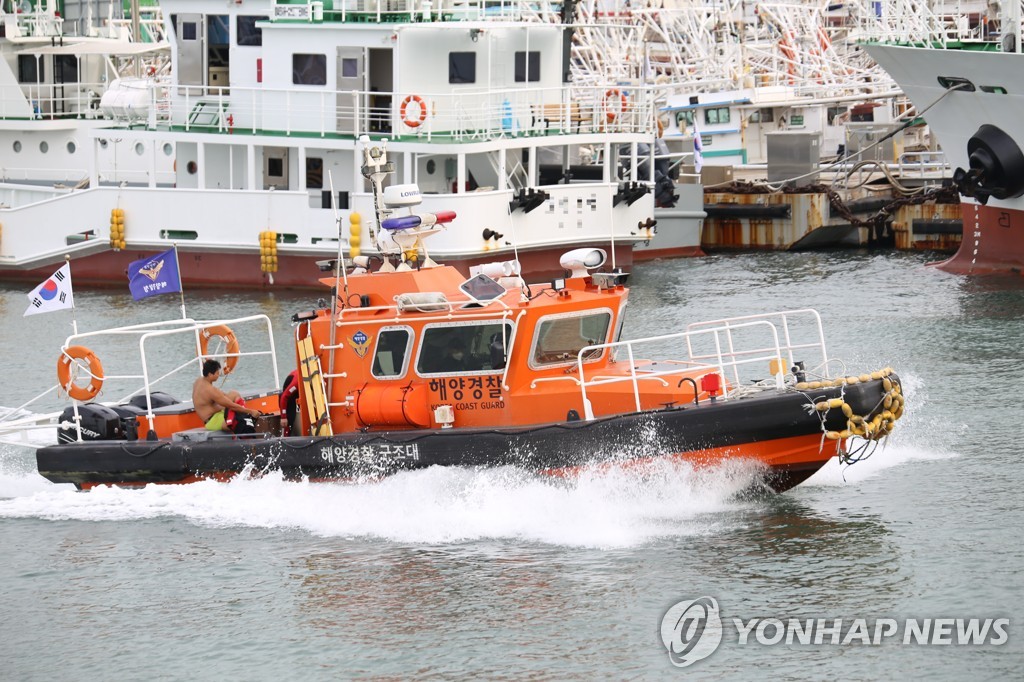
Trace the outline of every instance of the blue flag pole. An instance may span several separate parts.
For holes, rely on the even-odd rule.
[[[173,246],[175,257],[175,264],[179,285],[179,290],[182,316],[183,320],[187,320],[186,310],[183,289],[183,282],[181,274],[179,258],[176,241]]]

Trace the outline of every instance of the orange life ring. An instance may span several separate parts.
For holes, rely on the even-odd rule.
[[[223,371],[224,375],[230,374],[238,362],[239,344],[232,330],[227,325],[215,325],[202,329],[199,336],[201,355],[205,356],[209,355],[208,351],[210,339],[215,336],[223,338],[226,344],[226,350],[227,356],[225,359]]]
[[[628,96],[619,90],[614,88],[606,91],[603,101],[603,106],[606,111],[606,118],[608,123],[614,122],[618,116],[623,115],[626,111],[628,104]],[[614,100],[615,98],[619,98],[619,112],[614,111],[609,105],[609,102]]]
[[[96,355],[89,348],[82,346],[71,346],[63,350],[58,360],[57,367],[57,374],[60,385],[72,399],[83,401],[90,400],[98,394],[103,384],[104,376],[102,365]],[[74,362],[80,360],[87,363],[90,380],[87,386],[80,386],[74,383],[71,366]]]
[[[400,116],[407,127],[415,128],[420,126],[425,120],[427,116],[427,108],[422,98],[417,95],[408,95],[402,102],[400,106]],[[418,118],[407,118],[407,111],[408,107],[411,102],[415,102],[418,106],[419,110],[419,114]]]

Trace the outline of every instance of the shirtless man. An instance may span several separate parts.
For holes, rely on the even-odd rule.
[[[217,360],[209,359],[203,363],[203,376],[195,381],[193,388],[193,403],[196,413],[205,424],[207,431],[229,430],[226,423],[226,411],[230,409],[256,417],[262,415],[259,411],[237,403],[241,398],[240,394],[233,390],[226,394],[213,384],[221,375],[221,365]]]

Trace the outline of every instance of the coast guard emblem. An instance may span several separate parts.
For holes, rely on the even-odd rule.
[[[370,343],[370,339],[363,331],[357,331],[351,338],[349,342],[358,357],[363,358],[368,352]]]

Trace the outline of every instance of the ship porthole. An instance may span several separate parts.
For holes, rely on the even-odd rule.
[[[48,147],[48,142],[44,141],[41,141],[39,145],[40,152],[44,154],[48,152],[49,146]]]
[[[197,163],[194,161],[189,161],[186,166],[187,172],[191,175],[197,174],[198,167]]]
[[[99,145],[102,149],[106,149],[108,145],[108,141],[105,139],[100,139],[99,141]]]
[[[144,154],[145,150],[145,146],[141,142],[137,142],[134,148],[136,154],[140,156]]]
[[[16,140],[13,144],[13,149],[15,153],[20,153],[21,149],[22,149],[22,145],[20,141]]]
[[[76,152],[77,148],[76,143],[73,141],[69,141],[66,146],[69,154],[73,154]]]
[[[169,143],[164,143],[163,148],[162,146],[163,152],[166,156],[171,156],[173,153],[173,146]]]

